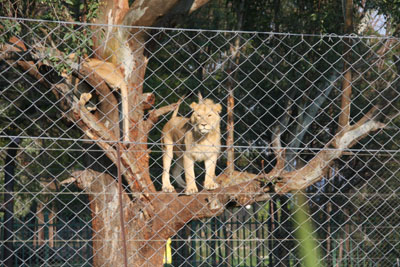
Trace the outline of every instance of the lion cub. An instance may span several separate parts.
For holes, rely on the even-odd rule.
[[[164,127],[162,131],[162,141],[164,146],[163,161],[162,190],[165,192],[174,192],[175,190],[170,181],[170,171],[171,163],[174,153],[178,159],[172,172],[173,176],[181,186],[185,185],[180,174],[185,171],[186,188],[184,192],[188,195],[198,192],[195,180],[194,165],[194,161],[204,161],[206,174],[204,184],[204,188],[210,190],[220,187],[214,180],[217,160],[220,152],[220,118],[219,114],[223,108],[220,104],[216,104],[210,99],[203,99],[199,93],[199,103],[193,102],[190,106],[193,111],[191,118],[178,117],[177,112],[178,106],[171,118]]]

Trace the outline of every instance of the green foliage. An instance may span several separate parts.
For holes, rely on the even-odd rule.
[[[312,222],[312,218],[309,214],[307,205],[305,200],[305,196],[300,193],[296,195],[295,209],[294,218],[295,236],[299,243],[298,249],[302,264],[302,266],[307,267],[313,267],[322,266],[321,261],[321,254],[318,242],[316,241],[315,228]]]
[[[54,0],[30,0],[22,1],[0,0],[0,16],[23,18],[40,19],[54,21],[66,21],[89,22],[97,16],[100,3],[98,0],[93,1],[75,0],[60,1]]]
[[[97,17],[98,10],[100,3],[100,1],[88,1],[90,2],[79,0],[66,0],[65,3],[66,3],[69,10],[70,10],[71,16],[76,17],[85,16],[85,20],[88,21],[88,22]]]
[[[0,20],[0,29],[7,29],[1,34],[0,35],[0,43],[4,43],[10,39],[10,37],[20,35],[21,31],[21,25],[17,22],[13,20]]]
[[[46,25],[40,25],[40,23],[31,23],[26,21],[10,20],[0,20],[0,28],[5,29],[5,33],[0,35],[0,44],[8,41],[11,36],[25,36],[25,40],[22,40],[27,44],[32,44],[39,43],[50,49],[56,49],[64,55],[54,54],[54,51],[48,51],[50,56],[47,60],[54,62],[57,69],[64,70],[67,66],[63,63],[68,55],[73,53],[77,56],[83,56],[92,54],[91,49],[93,45],[92,34],[93,36],[92,28],[85,25],[77,24],[60,24],[56,22],[69,21],[67,22],[75,21],[79,23],[91,22],[97,15],[100,1],[91,1],[87,2],[82,0],[57,1],[53,0],[29,1],[20,1],[0,0],[0,16],[38,19],[52,21],[54,23],[46,23]]]

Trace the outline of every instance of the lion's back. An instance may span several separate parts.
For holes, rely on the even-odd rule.
[[[185,134],[189,129],[188,124],[189,120],[188,118],[180,117],[173,117],[167,122],[163,128],[162,132],[164,140],[166,138],[170,138],[172,142],[177,143],[183,143]]]

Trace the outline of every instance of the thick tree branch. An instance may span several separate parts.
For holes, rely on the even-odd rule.
[[[301,190],[315,183],[324,177],[329,168],[333,162],[344,154],[346,149],[351,148],[360,140],[372,132],[383,128],[387,125],[378,121],[377,122],[375,114],[379,108],[374,107],[362,118],[356,124],[346,127],[331,140],[307,165],[297,170],[289,171],[284,171],[285,161],[284,150],[281,146],[279,133],[275,134],[273,141],[273,145],[277,163],[273,170],[266,174],[254,174],[243,172],[239,172],[235,171],[232,176],[225,173],[221,174],[217,179],[221,187],[233,185],[237,185],[244,182],[248,182],[256,180],[263,181],[265,184],[274,183],[275,192],[282,194],[297,190]],[[259,195],[258,199],[263,198]],[[264,191],[268,190],[265,187]],[[332,144],[333,148],[330,147]]]
[[[140,104],[142,109],[145,110],[151,109],[154,106],[155,102],[155,95],[152,93],[143,93],[141,96]]]
[[[80,100],[74,104],[73,108],[74,120],[89,138],[96,141],[96,142],[105,152],[108,157],[115,163],[118,161],[118,156],[121,160],[122,172],[126,178],[133,192],[142,192],[147,197],[149,197],[149,193],[155,191],[153,187],[149,187],[145,181],[138,175],[136,175],[138,169],[135,162],[135,156],[122,143],[118,143],[119,138],[118,138],[102,123],[92,114],[85,108],[86,102],[90,99],[91,95],[89,94],[82,94]],[[119,155],[113,145],[119,145],[122,152]]]
[[[5,45],[3,49],[5,50],[1,52],[0,56],[0,60],[3,60],[8,61],[6,60],[19,61],[21,60],[26,61],[32,61],[36,60],[28,53],[28,54],[23,52],[21,53],[20,51],[16,50],[14,46]]]
[[[179,195],[176,193],[161,193],[153,200],[152,204],[155,208],[155,224],[153,229],[156,234],[160,233],[166,238],[174,234],[186,223],[191,220],[212,217],[221,214],[225,209],[228,203],[233,202],[242,205],[250,204],[256,201],[258,197],[265,195],[259,181],[253,180],[251,181],[242,183],[237,185],[233,185],[212,191],[202,191],[196,194],[190,196],[184,195]],[[166,227],[166,221],[169,227]]]
[[[351,126],[346,127],[340,132],[319,152],[316,155],[308,164],[298,170],[282,173],[279,178],[280,178],[279,182],[275,185],[275,191],[279,193],[287,193],[294,190],[301,190],[313,184],[323,178],[334,160],[342,156],[345,150],[351,148],[356,143],[364,137],[374,131],[384,128],[386,124],[376,121],[372,115],[377,110],[374,108],[369,112],[357,123]],[[334,147],[334,149],[328,148],[331,143]]]
[[[94,88],[98,97],[97,108],[95,114],[98,119],[105,124],[106,127],[112,131],[115,136],[119,136],[120,134],[119,116],[118,105],[118,101],[113,92],[104,80],[96,73],[92,69],[88,68],[82,63],[79,67],[74,69],[74,74],[79,78],[75,82],[71,81],[72,84],[78,84],[77,86],[79,87],[83,80],[93,88]]]
[[[119,91],[121,96],[119,101],[121,104],[122,110],[123,132],[123,140],[127,142],[131,141],[130,139],[129,102],[128,86],[125,80],[124,76],[119,67],[118,67],[112,63],[99,60],[95,59],[88,59],[82,63],[82,71],[86,71],[88,76],[94,84],[96,86],[105,82],[107,83],[109,87],[116,91]],[[117,117],[117,120],[113,121],[115,128],[119,128],[118,125],[119,120]],[[115,108],[118,104],[114,107],[115,113],[119,110]],[[103,112],[107,113],[107,109]]]
[[[151,1],[135,1],[129,10],[124,19],[124,25],[137,26],[153,26],[158,20],[164,16],[170,17],[174,16],[190,14],[209,2],[209,0],[167,0],[169,1],[161,0],[153,0]]]
[[[196,194],[190,196],[174,193],[167,193],[159,192],[152,199],[149,205],[138,203],[140,207],[135,207],[124,192],[123,199],[125,205],[141,211],[136,213],[124,213],[125,220],[129,221],[133,218],[146,218],[151,222],[146,225],[150,228],[143,228],[143,232],[154,233],[147,238],[151,239],[161,237],[165,240],[175,233],[186,223],[191,220],[215,216],[222,213],[228,203],[234,202],[240,205],[245,205],[250,204],[261,199],[266,200],[269,196],[258,180],[252,179],[252,180],[233,185],[223,187],[213,191],[202,191]],[[117,198],[113,192],[117,192],[117,184],[115,180],[107,174],[103,174],[90,170],[76,171],[72,173],[71,177],[60,183],[63,185],[74,182],[76,182],[77,186],[100,200],[111,194],[114,197],[109,201],[118,202]],[[153,208],[149,209],[150,205]]]

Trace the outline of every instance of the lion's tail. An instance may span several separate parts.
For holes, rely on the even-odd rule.
[[[183,100],[185,96],[184,96],[180,98],[176,104],[176,106],[171,118],[177,117],[179,108],[181,103]]]
[[[186,183],[184,179],[182,177],[180,173],[177,177],[174,177],[175,180],[180,187],[185,188],[186,188]],[[179,164],[178,162],[177,164]]]

